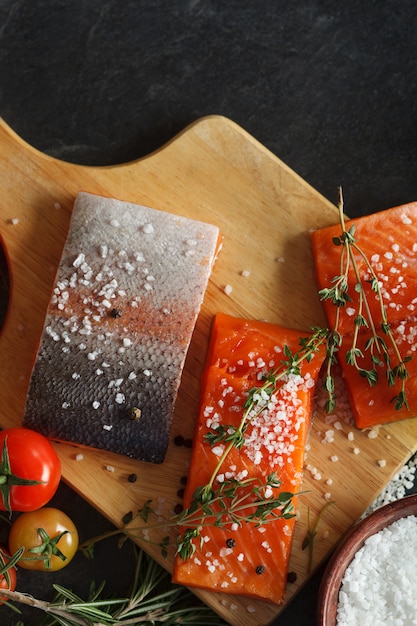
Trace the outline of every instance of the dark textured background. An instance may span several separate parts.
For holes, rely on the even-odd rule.
[[[140,157],[161,146],[190,123],[207,114],[222,114],[236,121],[330,200],[336,203],[338,186],[343,185],[346,211],[351,217],[417,199],[417,49],[416,45],[417,5],[414,0],[353,0],[341,3],[333,0],[118,0],[0,0],[0,115],[26,141],[48,154],[75,163],[100,165],[120,163]],[[109,591],[123,584],[124,558],[114,549],[106,563],[107,548],[95,562],[61,574],[68,585],[80,579],[107,579]],[[276,622],[276,626],[309,626],[314,624],[315,599],[320,576],[316,577]],[[106,522],[64,486],[57,501],[77,517],[85,538]],[[50,583],[43,576],[33,591],[41,594]],[[14,619],[2,609],[0,624],[12,624]],[[24,623],[39,624],[36,615]]]

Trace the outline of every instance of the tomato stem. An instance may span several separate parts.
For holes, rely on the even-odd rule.
[[[51,570],[51,557],[55,556],[59,558],[63,561],[67,559],[66,555],[58,548],[58,543],[63,536],[69,532],[68,530],[64,530],[54,537],[49,537],[48,533],[42,528],[38,528],[37,532],[42,542],[39,546],[36,546],[29,549],[28,552],[35,554],[35,558],[24,558],[24,560],[43,560],[44,564],[45,570]]]
[[[7,435],[3,442],[0,466],[0,493],[4,507],[9,513],[12,511],[10,502],[11,490],[12,486],[31,486],[43,484],[41,481],[23,478],[12,473],[11,468],[7,444]]]

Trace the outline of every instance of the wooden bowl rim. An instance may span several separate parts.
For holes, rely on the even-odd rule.
[[[345,571],[358,551],[363,545],[367,538],[375,534],[398,519],[412,515],[417,515],[417,494],[413,494],[387,504],[377,509],[353,526],[342,539],[330,558],[323,575],[319,590],[319,598],[317,615],[318,619],[318,626],[336,626],[336,614],[339,591]]]

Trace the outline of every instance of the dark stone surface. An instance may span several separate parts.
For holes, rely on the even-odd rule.
[[[330,0],[303,0],[295,3],[278,0],[259,2],[236,0],[145,0],[75,0],[71,2],[60,0],[0,0],[0,113],[17,133],[44,152],[63,159],[88,164],[110,164],[129,160],[148,154],[200,116],[214,113],[228,116],[241,125],[327,197],[335,199],[337,186],[344,186],[347,209],[351,215],[387,207],[416,197],[415,165],[417,153],[416,126],[417,101],[415,28],[417,21],[417,5],[411,0],[334,3]]]
[[[26,141],[49,155],[81,164],[116,164],[140,157],[161,146],[190,123],[204,115],[221,113],[241,125],[331,201],[337,202],[337,186],[343,185],[346,211],[355,216],[417,199],[417,48],[415,44],[417,5],[413,0],[380,0],[337,2],[330,0],[261,0],[106,0],[0,0],[0,115]],[[315,602],[319,579],[317,575],[276,622],[277,626],[314,624]],[[64,487],[58,501],[77,513],[82,527],[94,528],[105,521]],[[82,565],[82,578],[108,579],[108,589],[115,590],[124,577],[113,573],[125,569],[112,553],[110,564],[98,559],[96,575]],[[43,580],[35,591],[41,593],[45,585]],[[36,616],[26,624],[40,623]]]

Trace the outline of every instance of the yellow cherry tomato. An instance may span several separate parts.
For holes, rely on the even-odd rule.
[[[57,571],[66,566],[72,559],[78,549],[79,539],[77,528],[70,518],[64,512],[52,507],[44,507],[37,510],[23,513],[19,515],[12,525],[9,535],[9,551],[13,554],[23,546],[25,550],[16,565],[25,569],[48,571]]]

